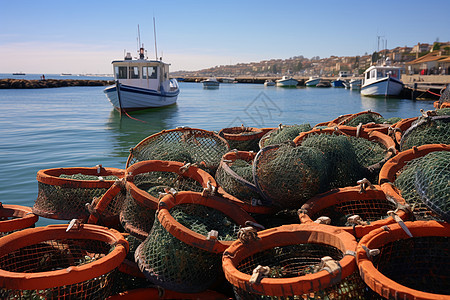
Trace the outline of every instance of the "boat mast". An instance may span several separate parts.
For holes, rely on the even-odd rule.
[[[158,60],[157,49],[156,31],[155,21],[155,17],[153,17],[154,33],[155,50],[155,54],[156,60]]]

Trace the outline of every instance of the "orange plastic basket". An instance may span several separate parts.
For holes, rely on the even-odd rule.
[[[365,285],[357,273],[355,254],[357,242],[351,234],[331,226],[310,223],[304,224],[286,225],[258,232],[257,239],[244,243],[236,241],[223,253],[222,264],[227,280],[233,285],[236,296],[240,299],[261,299],[261,297],[269,297],[273,299],[285,299],[289,297],[295,297],[299,299],[349,299],[364,298],[365,290]]]
[[[186,293],[195,293],[208,289],[220,279],[221,272],[220,257],[223,251],[237,238],[239,229],[245,225],[247,221],[254,222],[253,218],[239,207],[220,197],[203,197],[200,193],[190,192],[180,192],[175,195],[167,195],[161,199],[155,222],[148,237],[136,250],[135,260],[148,279],[159,286],[174,291]]]
[[[15,205],[10,205],[4,204],[0,201],[0,238],[16,231],[36,226],[34,225],[38,220],[38,216],[32,213],[31,208],[25,206]]]
[[[128,244],[118,231],[94,225],[87,224],[67,231],[67,225],[52,225],[28,229],[13,233],[0,239],[0,298],[5,299],[41,299],[103,299],[109,296],[114,283],[115,270],[122,262],[128,250]]]
[[[116,179],[123,178],[125,174],[125,170],[114,168],[103,168],[100,164],[99,166],[88,168],[61,168],[40,170],[37,174],[38,188],[38,195],[32,210],[36,215],[47,218],[66,220],[76,219],[87,219],[90,214],[85,203],[91,203],[94,197],[101,197],[114,183]],[[93,178],[92,180],[78,179],[70,178],[71,176],[75,176]],[[69,178],[61,178],[65,175]]]
[[[259,151],[259,141],[264,134],[273,129],[274,128],[262,128],[246,127],[242,126],[240,127],[236,127],[224,128],[219,131],[218,135],[224,138],[228,143],[231,149],[236,149],[242,151]]]
[[[340,188],[318,195],[306,202],[301,208],[299,212],[303,213],[307,221],[317,219],[324,216],[330,218],[330,225],[335,226],[352,234],[358,239],[374,229],[395,222],[396,217],[388,215],[389,210],[396,214],[400,219],[404,221],[408,219],[409,213],[408,209],[404,207],[404,203],[398,203],[391,199],[387,199],[384,193],[379,185],[373,185],[372,188],[363,189],[359,186]]]
[[[174,188],[178,191],[187,190],[213,194],[217,187],[217,183],[211,175],[201,169],[194,166],[185,165],[181,162],[169,161],[149,160],[134,164],[127,169],[127,198],[120,213],[120,221],[126,231],[144,240],[147,236],[153,224],[155,216],[155,212],[158,206],[159,197],[156,193],[161,192],[165,193],[164,189]],[[164,178],[164,183],[150,194],[147,189],[148,185],[147,176],[162,177],[169,176],[171,186],[167,186],[167,180]],[[152,182],[152,186],[156,183]]]
[[[408,129],[411,127],[412,123],[418,120],[418,117],[415,117],[411,118],[407,118],[400,121],[391,126],[391,130],[389,133],[390,135],[394,140],[396,142],[397,148],[399,151],[399,147],[403,133]]]
[[[363,237],[357,246],[357,261],[360,273],[366,284],[375,292],[387,299],[450,299],[450,278],[449,267],[450,259],[449,254],[450,224],[433,221],[404,222],[413,237],[409,237],[399,224],[391,224],[386,227],[376,229]]]
[[[112,186],[105,192],[101,198],[94,198],[92,202],[88,207],[90,215],[88,219],[88,224],[95,224],[114,228],[119,229],[119,215],[126,198],[126,182],[125,178],[119,179],[121,180],[116,180]]]
[[[379,184],[387,196],[392,198],[399,203],[403,203],[405,202],[413,206],[413,213],[416,218],[421,219],[429,219],[434,217],[429,208],[422,203],[418,202],[414,203],[408,203],[402,195],[400,190],[394,185],[397,178],[409,161],[422,157],[432,152],[439,151],[450,151],[450,145],[440,144],[428,144],[430,145],[425,145],[406,150],[399,153],[394,157],[387,161],[380,171],[379,178]]]

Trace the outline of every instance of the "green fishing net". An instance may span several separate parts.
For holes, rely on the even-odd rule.
[[[447,108],[443,108],[436,110],[436,114],[439,116],[444,115],[450,115],[450,107],[445,107]]]
[[[263,136],[260,141],[259,145],[261,149],[266,146],[278,144],[288,141],[293,141],[301,132],[305,132],[310,130],[313,128],[308,124],[301,124],[299,125],[281,125],[277,128],[270,131]]]
[[[70,175],[64,174],[59,175],[59,178],[73,179],[76,180],[115,180],[119,179],[118,177],[113,175],[103,176],[89,175],[78,173],[79,174],[74,174]]]
[[[378,247],[380,253],[372,258],[374,267],[384,275],[397,283],[413,289],[428,293],[443,295],[450,295],[450,277],[448,272],[450,265],[449,257],[450,239],[448,236],[425,236],[398,240]]]
[[[159,192],[164,193],[164,188],[172,188],[178,191],[191,191],[200,192],[204,189],[201,184],[195,180],[191,178],[183,176],[173,172],[155,171],[153,172],[141,173],[133,177],[133,182],[139,189],[147,191],[150,195],[156,198],[160,197],[159,196]]]
[[[259,252],[242,260],[237,266],[237,269],[244,274],[252,275],[253,271],[258,265],[270,267],[269,278],[293,278],[315,273],[321,261],[322,257],[328,256],[337,261],[341,260],[344,255],[340,250],[332,246],[324,244],[309,243],[307,244],[299,244],[277,247]],[[303,295],[272,297],[253,293],[250,291],[235,287],[234,291],[237,299],[339,299],[366,299],[367,295],[366,286],[357,272],[353,272],[350,276],[343,278],[333,285],[327,288],[309,292]]]
[[[410,149],[414,146],[419,146],[427,144],[450,144],[450,115],[441,115],[443,116],[428,117],[420,118],[407,130],[403,133],[400,143],[400,150],[402,151]]]
[[[222,272],[221,267],[221,254],[209,252],[190,245],[171,235],[161,224],[157,217],[149,236],[138,249],[135,257],[141,269],[150,281],[164,288],[180,292],[193,293],[203,291],[217,281]],[[205,236],[212,230],[218,231],[218,240],[237,240],[237,233],[240,227],[229,217],[216,209],[196,204],[181,204],[174,207],[169,211],[175,220],[187,228]]]
[[[370,111],[365,113],[358,115],[354,117],[350,117],[341,122],[339,125],[343,125],[355,127],[359,125],[360,123],[363,124],[373,123],[378,124],[393,124],[403,119],[399,117],[394,117],[386,119],[377,113],[371,112]]]
[[[301,145],[305,147],[312,147],[321,151],[324,155],[326,161],[327,185],[326,189],[350,186],[355,185],[357,181],[365,177],[365,173],[364,169],[360,163],[354,147],[351,138],[347,136],[335,134],[311,134],[302,141]]]
[[[156,209],[149,208],[143,205],[132,197],[128,190],[126,199],[122,209],[120,213],[120,221],[124,229],[131,234],[143,240],[145,239],[150,231],[154,221]]]
[[[326,182],[327,162],[322,152],[316,148],[300,146],[296,146],[292,143],[284,143],[286,144],[274,145],[263,148],[257,155],[254,162],[254,170],[255,182],[260,193],[273,205],[283,208],[299,208],[305,201],[326,188],[327,184]]]
[[[94,198],[101,198],[108,189],[104,188],[91,188],[71,187],[67,187],[63,185],[52,185],[40,182],[38,182],[38,195],[33,207],[33,213],[42,217],[63,220],[80,219],[84,219],[88,218],[90,214],[86,206],[87,203],[91,203]]]
[[[261,202],[262,198],[256,188],[253,178],[252,161],[248,162],[245,160],[237,159],[232,162],[222,162],[217,171],[215,178],[218,184],[228,193],[234,196],[240,200],[250,204],[257,202]],[[225,163],[228,167],[224,166]]]
[[[145,139],[135,147],[130,150],[130,156],[128,166],[140,161],[147,160],[160,160],[175,161],[189,163],[199,163],[204,162],[206,169],[214,175],[223,154],[229,151],[229,147],[226,141],[213,132],[196,129],[183,128],[185,129],[179,129],[164,131],[158,134],[153,135]]]
[[[450,151],[435,151],[421,157],[411,160],[401,169],[394,182],[395,187],[400,191],[401,195],[410,206],[416,219],[421,220],[435,219],[439,220],[441,219],[450,220]]]

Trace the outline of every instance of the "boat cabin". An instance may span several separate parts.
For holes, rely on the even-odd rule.
[[[377,80],[388,77],[395,78],[399,80],[400,80],[401,73],[400,75],[401,68],[397,67],[387,66],[373,66],[369,68],[364,72],[364,78],[366,81],[369,80]]]
[[[139,59],[132,60],[130,53],[128,53],[123,60],[113,61],[114,79],[121,84],[159,91],[161,84],[169,80],[169,64],[165,63],[161,61],[144,59],[143,55],[141,54]]]

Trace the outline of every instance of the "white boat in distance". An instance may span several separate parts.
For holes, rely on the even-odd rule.
[[[179,87],[176,79],[169,79],[169,64],[156,60],[149,60],[144,57],[144,48],[140,48],[138,59],[133,59],[129,51],[123,60],[112,61],[114,73],[115,85],[109,86],[103,91],[116,110],[126,112],[166,106],[171,105],[176,103],[179,92]]]
[[[363,82],[361,88],[361,94],[368,96],[398,96],[403,88],[403,83],[400,79],[400,74],[401,68],[393,66],[370,66],[364,73],[364,77]]]
[[[201,81],[204,89],[215,89],[219,88],[220,83],[219,82],[215,77],[211,77],[205,80]]]
[[[362,79],[360,79],[354,78],[349,81],[349,85],[351,90],[360,90],[361,88],[362,83]]]
[[[322,79],[318,76],[311,76],[305,83],[306,86],[316,86],[321,80]]]
[[[298,85],[298,81],[292,77],[284,76],[280,79],[276,80],[276,86],[281,87],[295,87]]]
[[[265,86],[275,86],[276,84],[275,82],[269,79],[270,80],[265,80],[264,85]]]

